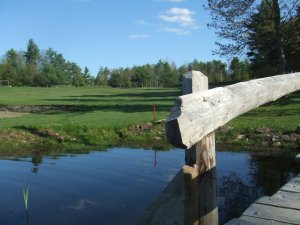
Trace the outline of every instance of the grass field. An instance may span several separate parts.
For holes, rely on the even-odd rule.
[[[53,149],[62,148],[90,148],[97,146],[108,146],[117,145],[125,141],[135,146],[140,143],[144,146],[160,148],[166,144],[163,129],[163,124],[156,125],[150,130],[144,126],[132,129],[133,125],[145,124],[153,121],[153,114],[152,109],[153,103],[156,107],[156,120],[165,119],[168,115],[174,103],[175,98],[181,93],[180,88],[152,88],[136,89],[91,88],[56,87],[52,88],[0,88],[0,107],[7,110],[7,106],[14,106],[13,111],[17,111],[25,105],[30,106],[29,109],[33,109],[33,112],[21,114],[15,113],[17,117],[12,117],[10,112],[2,112],[2,117],[0,119],[0,149],[6,148],[7,149],[40,149],[49,148]],[[41,106],[52,106],[52,108],[46,110]],[[146,130],[150,132],[143,132]]]
[[[158,139],[164,141],[164,124],[161,124],[147,133],[143,132],[144,128],[140,128],[136,131],[130,130],[130,126],[143,124],[153,121],[152,104],[156,104],[156,120],[167,118],[174,103],[175,98],[181,94],[180,88],[139,88],[123,89],[88,87],[79,88],[69,87],[36,88],[24,87],[0,87],[0,106],[3,110],[8,106],[22,106],[26,105],[34,108],[33,112],[20,113],[0,112],[0,142],[11,147],[16,144],[20,146],[27,145],[31,148],[34,143],[41,147],[49,145],[73,147],[73,145],[85,146],[114,145],[118,144],[121,138],[134,142],[143,142],[147,141],[156,144]],[[293,132],[300,123],[300,91],[286,97],[251,111],[227,124],[232,128],[229,134],[222,137],[227,142],[239,142],[234,138],[240,134],[252,135],[259,128],[269,128],[281,133]],[[46,111],[42,106],[54,106]]]
[[[295,92],[290,95],[269,103],[245,114],[230,122],[230,125],[240,130],[254,130],[258,128],[264,127],[279,130],[283,132],[291,132],[295,130],[300,123],[300,92]]]
[[[157,120],[162,119],[167,117],[174,102],[175,97],[180,94],[180,90],[175,88],[139,89],[87,88],[57,87],[59,88],[0,88],[0,106],[13,105],[44,105],[75,106],[73,107],[61,108],[61,110],[53,110],[42,112],[31,113],[21,117],[2,119],[0,124],[0,128],[10,128],[22,126],[32,126],[47,127],[84,125],[89,127],[98,128],[115,128],[152,121],[153,120],[152,105],[156,104],[156,114]]]

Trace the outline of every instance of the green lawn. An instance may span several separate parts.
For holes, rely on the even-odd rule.
[[[274,102],[269,103],[245,114],[230,122],[229,124],[235,128],[241,130],[254,130],[263,127],[268,128],[272,128],[276,130],[280,130],[283,132],[290,132],[295,131],[297,125],[300,125],[300,92],[296,92],[289,95],[288,97],[284,97]]]
[[[65,108],[64,109],[33,113],[20,117],[5,119],[0,119],[0,128],[9,128],[23,126],[29,126],[50,127],[83,125],[95,128],[117,128],[140,123],[153,121],[152,108],[152,104],[156,105],[156,114],[157,120],[164,119],[168,116],[176,98],[181,93],[179,88],[143,88],[134,89],[100,88],[96,87],[92,88],[82,87],[84,88],[62,87],[45,88],[17,87],[11,88],[3,87],[0,90],[0,106],[11,105],[67,105],[76,107]],[[300,124],[300,91],[290,95],[289,98],[284,98],[268,104],[251,111],[230,122],[230,126],[241,130],[254,129],[261,127],[265,127],[289,131],[294,130],[296,126]]]
[[[152,104],[156,104],[156,116],[157,120],[162,119],[167,117],[174,102],[175,97],[180,94],[180,88],[153,88],[137,89],[133,88],[129,89],[99,88],[82,88],[64,87],[42,88],[24,88],[0,88],[0,106],[11,105],[70,105],[76,107],[63,108],[60,110],[56,110],[32,113],[21,117],[5,119],[1,119],[0,128],[7,128],[25,126],[53,127],[62,126],[72,126],[83,125],[95,128],[113,128],[122,127],[134,124],[151,121],[153,120],[152,109]]]

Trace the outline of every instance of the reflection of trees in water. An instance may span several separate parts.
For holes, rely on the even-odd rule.
[[[300,170],[300,166],[295,163],[294,160],[282,158],[276,158],[269,156],[260,157],[256,156],[252,156],[250,159],[250,182],[254,185],[262,187],[265,195],[271,196],[280,189],[280,187],[287,183],[290,179],[298,174]]]
[[[220,224],[222,224],[233,218],[238,217],[244,212],[249,205],[262,196],[271,196],[276,192],[286,183],[300,172],[300,165],[296,163],[293,159],[288,159],[283,157],[279,158],[275,158],[271,156],[266,156],[250,155],[248,163],[244,169],[249,172],[247,177],[242,177],[243,181],[237,173],[232,172],[227,176],[225,176],[218,180],[218,191],[219,217]],[[247,182],[243,182],[244,179]]]
[[[252,186],[246,185],[236,173],[232,172],[227,176],[225,176],[218,180],[218,193],[219,215],[219,219],[220,225],[235,217],[239,217],[246,208],[253,202],[262,195],[262,190],[256,186]]]

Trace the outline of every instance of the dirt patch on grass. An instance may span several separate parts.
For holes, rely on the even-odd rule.
[[[0,119],[5,118],[11,118],[23,116],[28,114],[29,113],[14,112],[0,111]]]

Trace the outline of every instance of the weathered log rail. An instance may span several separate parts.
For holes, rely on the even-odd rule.
[[[166,122],[166,133],[169,142],[175,146],[186,149],[186,164],[183,168],[185,187],[184,216],[184,225],[197,225],[201,224],[210,225],[218,225],[218,212],[216,186],[216,177],[215,140],[214,131],[236,117],[253,109],[290,93],[300,90],[300,73],[295,73],[276,76],[243,82],[224,87],[207,90],[208,86],[208,79],[201,72],[193,71],[186,74],[183,81],[183,95],[177,99],[171,113]]]
[[[185,148],[189,148],[207,135],[236,117],[268,102],[273,101],[283,96],[296,91],[300,89],[300,73],[294,73],[290,74],[275,76],[243,82],[220,88],[216,88],[202,92],[197,92],[190,94],[181,96],[177,99],[174,107],[169,117],[166,122],[166,130],[168,141],[176,147]],[[192,73],[196,73],[194,70]]]

